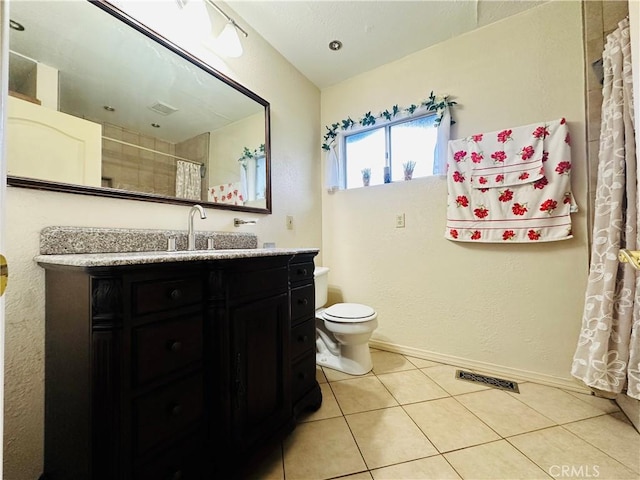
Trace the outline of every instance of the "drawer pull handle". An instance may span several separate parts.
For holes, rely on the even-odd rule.
[[[301,372],[298,374],[298,378],[301,380],[305,380],[308,376],[308,374],[304,372]]]
[[[178,300],[182,297],[182,293],[180,289],[175,289],[170,292],[170,298],[173,300]]]
[[[179,404],[175,403],[170,405],[170,409],[169,410],[171,415],[175,417],[180,415],[182,413],[183,409],[183,407]]]
[[[177,341],[170,340],[167,345],[168,350],[173,353],[177,353],[181,351],[183,346],[182,342],[175,340]]]
[[[303,305],[308,305],[309,302],[307,298],[301,298],[303,299],[298,299],[298,304]]]
[[[309,337],[306,335],[302,335],[298,337],[298,342],[301,343],[305,343],[307,342]]]
[[[299,268],[297,274],[298,272],[298,275],[306,276],[308,273],[307,269],[305,268]]]

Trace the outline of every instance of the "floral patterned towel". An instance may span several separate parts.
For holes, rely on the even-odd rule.
[[[227,183],[209,188],[208,195],[208,199],[210,202],[234,205],[244,205],[244,201],[242,193],[235,183]]]
[[[448,196],[446,238],[450,240],[498,243],[515,242],[525,243],[562,240],[572,238],[570,212],[578,211],[571,192],[570,175],[571,166],[570,137],[565,118],[553,122],[541,123],[494,132],[474,135],[467,138],[450,141],[447,168]]]

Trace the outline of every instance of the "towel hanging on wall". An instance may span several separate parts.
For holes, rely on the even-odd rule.
[[[477,135],[449,142],[447,170],[448,196],[446,238],[453,241],[498,243],[517,242],[524,243],[554,241],[572,238],[570,213],[577,210],[571,191],[570,174],[571,168],[570,137],[565,118],[551,122],[541,123]]]

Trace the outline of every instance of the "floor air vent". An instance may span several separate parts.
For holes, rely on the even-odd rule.
[[[515,381],[507,380],[460,370],[456,370],[456,378],[462,380],[486,385],[492,387],[512,392],[519,393],[518,385]]]

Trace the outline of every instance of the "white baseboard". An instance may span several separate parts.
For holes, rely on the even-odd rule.
[[[508,367],[480,361],[407,347],[371,339],[369,342],[370,347],[382,350],[455,366],[471,370],[475,372],[495,376],[500,378],[519,382],[528,381],[580,393],[591,394],[590,389],[571,377],[560,377]]]

